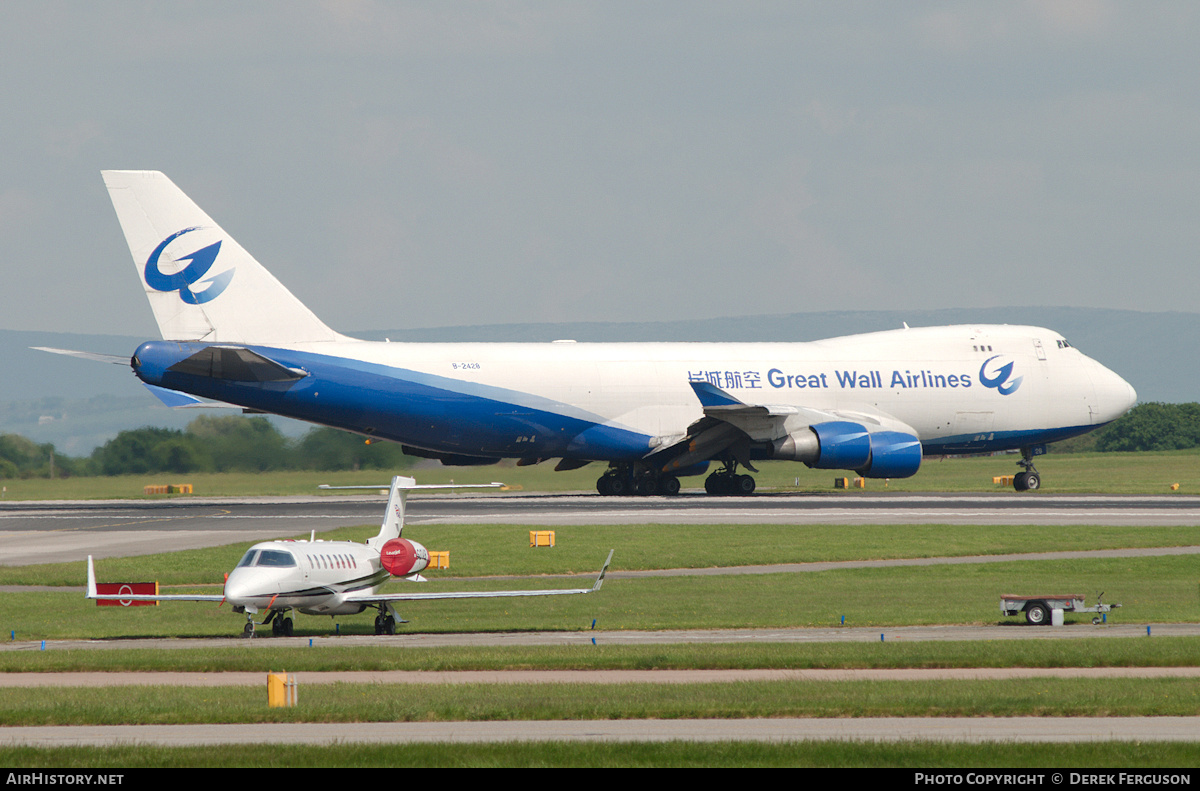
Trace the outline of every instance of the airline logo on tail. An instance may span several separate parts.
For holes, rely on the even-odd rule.
[[[145,283],[153,289],[163,292],[178,291],[181,299],[188,304],[197,305],[209,302],[219,296],[226,288],[234,275],[235,269],[231,269],[206,279],[207,287],[195,292],[192,287],[203,279],[213,266],[219,253],[221,245],[220,240],[186,255],[178,256],[174,260],[178,262],[189,262],[185,267],[172,274],[164,274],[159,266],[160,257],[171,243],[183,235],[201,229],[190,226],[165,238],[154,250],[147,261],[144,270]]]
[[[998,359],[1000,355],[995,355],[984,362],[980,369],[980,381],[985,387],[994,388],[1002,395],[1008,395],[1016,391],[1023,380],[1023,375],[1010,380],[1015,364],[1011,361],[999,367],[994,375],[987,374],[986,369],[992,361]]]

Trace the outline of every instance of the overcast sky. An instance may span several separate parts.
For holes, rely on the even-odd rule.
[[[98,171],[109,168],[161,169],[325,321],[340,331],[563,320],[642,321],[824,310],[1055,305],[1195,312],[1200,283],[1200,5],[1193,2],[563,2],[7,2],[0,11],[0,327],[158,336]]]

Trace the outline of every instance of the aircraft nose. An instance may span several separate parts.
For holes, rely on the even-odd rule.
[[[236,569],[229,574],[224,586],[223,594],[227,602],[234,605],[246,604],[251,592],[251,581],[242,569]]]
[[[1095,423],[1108,423],[1122,416],[1136,404],[1137,396],[1135,389],[1124,379],[1104,366],[1096,362],[1092,377],[1096,392],[1097,410]]]

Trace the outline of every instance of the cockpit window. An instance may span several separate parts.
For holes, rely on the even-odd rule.
[[[237,565],[237,568],[254,566],[265,567],[296,567],[296,561],[291,553],[280,550],[268,550],[249,549]]]
[[[255,564],[256,566],[277,567],[293,567],[297,565],[292,554],[288,552],[280,550],[262,550]]]

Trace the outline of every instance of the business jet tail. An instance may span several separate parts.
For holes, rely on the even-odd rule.
[[[164,339],[271,345],[345,339],[329,328],[160,171],[102,171],[103,176],[136,267]]]

